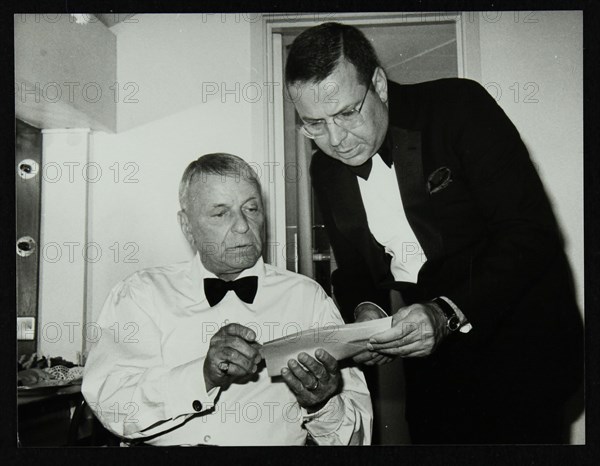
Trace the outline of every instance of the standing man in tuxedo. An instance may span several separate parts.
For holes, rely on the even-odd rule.
[[[306,134],[319,148],[311,163],[312,182],[338,266],[332,277],[333,291],[346,321],[363,321],[384,316],[374,305],[356,306],[368,300],[393,313],[392,328],[372,338],[369,350],[355,358],[366,365],[383,364],[397,356],[404,358],[406,381],[406,415],[413,443],[563,443],[563,406],[582,381],[582,326],[557,225],[539,177],[516,128],[488,93],[476,82],[463,79],[449,79],[402,86],[388,80],[370,43],[358,29],[337,23],[327,23],[305,30],[292,44],[286,65],[285,80]],[[390,310],[389,290],[399,290],[406,305]]]

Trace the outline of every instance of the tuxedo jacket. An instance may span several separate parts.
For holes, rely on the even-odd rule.
[[[468,334],[456,332],[447,337],[431,357],[405,359],[409,394],[416,391],[421,395],[437,385],[439,390],[452,390],[465,396],[473,391],[473,384],[516,390],[513,378],[520,377],[520,390],[542,391],[553,399],[566,396],[579,382],[582,370],[582,326],[559,231],[542,183],[516,128],[491,96],[476,82],[463,79],[444,79],[412,85],[399,85],[389,81],[389,125],[383,149],[391,152],[406,216],[427,257],[415,284],[394,281],[390,271],[390,257],[370,232],[356,176],[349,167],[319,151],[312,157],[311,170],[314,192],[323,216],[338,268],[332,275],[334,294],[346,321],[352,321],[353,308],[362,301],[373,301],[387,308],[390,287],[400,290],[407,304],[426,301],[439,296],[447,296],[461,309],[474,327]]]

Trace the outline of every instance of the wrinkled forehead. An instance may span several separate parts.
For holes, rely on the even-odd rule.
[[[238,172],[225,174],[203,173],[197,173],[192,179],[190,183],[188,193],[189,199],[193,204],[220,203],[233,204],[242,203],[250,199],[255,199],[262,203],[262,196],[259,181],[245,171]]]

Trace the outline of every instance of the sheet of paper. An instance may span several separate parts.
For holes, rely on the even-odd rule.
[[[371,336],[391,328],[391,317],[364,322],[342,325],[333,325],[304,330],[266,343],[262,347],[261,352],[266,361],[268,375],[272,377],[280,375],[282,368],[287,366],[288,359],[296,359],[301,351],[313,356],[316,349],[323,348],[339,361],[355,355],[366,349],[367,342]]]

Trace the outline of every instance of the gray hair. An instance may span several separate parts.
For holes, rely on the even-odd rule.
[[[179,200],[181,208],[184,212],[189,206],[189,187],[197,176],[202,176],[202,180],[206,180],[206,175],[219,175],[222,177],[233,177],[237,180],[244,179],[254,184],[260,192],[260,182],[258,176],[252,167],[240,157],[226,153],[210,153],[202,156],[189,164],[185,170],[180,183],[179,190]]]

